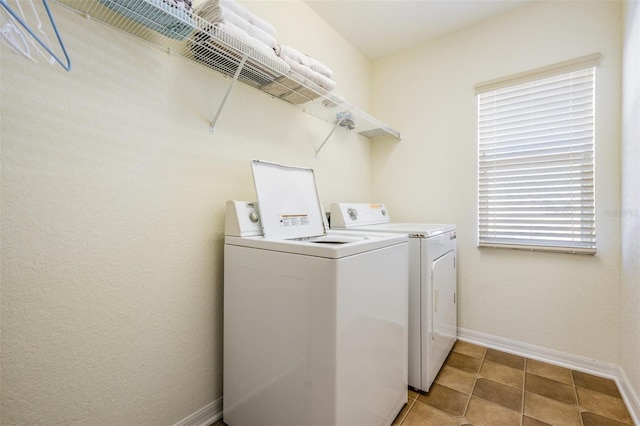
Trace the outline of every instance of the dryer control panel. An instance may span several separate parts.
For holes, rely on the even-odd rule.
[[[391,221],[387,210],[384,204],[352,203],[331,203],[331,227],[344,228],[390,223]]]

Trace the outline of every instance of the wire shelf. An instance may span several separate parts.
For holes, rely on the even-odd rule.
[[[341,96],[326,90],[315,83],[290,70],[287,65],[271,52],[265,52],[258,46],[227,31],[223,24],[209,22],[193,13],[170,6],[162,0],[53,0],[57,3],[71,10],[150,43],[155,46],[227,76],[234,76],[240,66],[238,80],[295,106],[330,123],[336,123],[340,114],[351,113],[357,132],[367,137],[392,136],[400,140],[400,133],[345,101]]]

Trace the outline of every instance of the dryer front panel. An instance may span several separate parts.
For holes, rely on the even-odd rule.
[[[450,251],[435,260],[432,265],[432,309],[431,338],[432,350],[429,359],[430,376],[434,379],[439,371],[456,339],[457,320],[456,315],[456,278],[455,251]]]
[[[456,272],[456,247],[454,234],[448,232],[434,237],[421,239],[422,270],[421,289],[422,363],[422,385],[421,390],[428,391],[437,375],[456,340],[457,328],[457,310],[456,289],[457,285]]]

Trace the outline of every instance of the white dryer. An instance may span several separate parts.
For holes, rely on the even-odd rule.
[[[407,400],[408,290],[408,238],[405,234],[371,233],[327,230],[323,211],[318,199],[312,170],[252,161],[258,203],[231,201],[227,203],[224,255],[224,290],[223,419],[227,425],[390,425]]]
[[[428,391],[456,340],[457,332],[457,313],[456,234],[456,226],[451,224],[392,223],[387,210],[383,204],[344,203],[333,203],[331,207],[330,223],[332,229],[343,229],[356,230],[369,234],[373,232],[401,232],[409,235],[409,385],[419,390]]]

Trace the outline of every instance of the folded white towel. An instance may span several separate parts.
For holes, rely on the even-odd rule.
[[[220,0],[220,4],[227,8],[231,9],[235,13],[247,21],[261,29],[272,36],[276,36],[276,30],[274,26],[270,23],[256,15],[235,1],[233,0]]]
[[[230,22],[242,29],[251,36],[258,39],[274,50],[277,45],[277,41],[273,35],[266,32],[259,27],[254,25],[228,7],[221,5],[219,0],[208,0],[195,9],[196,14],[208,21],[213,23],[224,22]]]
[[[324,75],[319,73],[304,65],[297,62],[286,56],[282,59],[290,66],[292,71],[307,79],[316,84],[327,91],[331,91],[335,89],[336,85],[335,81],[329,78]]]
[[[219,21],[226,22],[231,22],[246,32],[251,36],[256,38],[267,44],[270,48],[275,49],[278,44],[275,37],[249,22],[229,8],[220,5]]]
[[[214,25],[215,33],[224,41],[224,34],[227,34],[239,41],[259,52],[267,56],[276,62],[282,67],[277,70],[285,74],[289,71],[290,67],[286,62],[286,61],[276,56],[274,50],[269,46],[260,40],[248,34],[242,29],[231,22],[219,22]]]
[[[282,45],[275,46],[276,54],[282,58],[286,56],[300,64],[304,65],[321,74],[331,79],[333,78],[333,71],[328,67],[319,61],[291,47]]]

